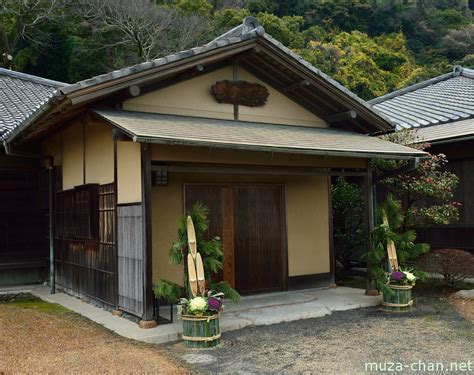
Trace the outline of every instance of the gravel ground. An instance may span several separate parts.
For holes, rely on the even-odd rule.
[[[181,373],[189,371],[165,352],[162,347],[139,343],[117,336],[104,328],[58,305],[51,304],[41,301],[18,301],[13,303],[0,303],[0,374],[21,373],[106,373]]]
[[[335,313],[326,317],[268,326],[253,327],[223,334],[223,341],[220,347],[206,350],[193,350],[185,348],[182,343],[170,345],[169,350],[176,357],[186,361],[199,371],[208,371],[214,373],[295,372],[343,374],[365,373],[365,362],[383,363],[390,362],[408,365],[417,361],[438,363],[463,362],[471,361],[474,371],[474,325],[460,315],[446,297],[431,297],[416,297],[416,305],[410,313],[386,313],[377,308],[368,308]]]

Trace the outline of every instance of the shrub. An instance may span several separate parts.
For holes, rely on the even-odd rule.
[[[474,256],[466,251],[455,249],[437,249],[425,254],[418,259],[417,263],[420,268],[426,272],[441,274],[444,278],[445,285],[453,286],[457,282],[462,281],[466,278],[470,277],[474,277]]]
[[[333,220],[335,253],[337,262],[341,265],[343,274],[348,270],[351,261],[360,258],[367,250],[367,235],[365,221],[365,206],[364,195],[361,187],[357,184],[348,182],[344,177],[339,177],[332,186]]]

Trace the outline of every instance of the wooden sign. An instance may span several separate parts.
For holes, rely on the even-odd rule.
[[[242,81],[233,81],[225,80],[216,82],[211,88],[213,95],[219,103],[224,103],[228,104],[241,105],[252,107],[263,106],[266,102],[269,95],[267,88],[259,84]]]

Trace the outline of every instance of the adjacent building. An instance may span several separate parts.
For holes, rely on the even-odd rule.
[[[455,248],[474,252],[474,70],[459,66],[455,66],[452,72],[431,79],[388,94],[370,101],[371,105],[390,119],[400,129],[414,129],[420,141],[427,142],[431,145],[428,151],[435,154],[442,153],[446,155],[449,162],[446,168],[457,175],[460,179],[460,183],[455,195],[455,200],[462,203],[460,210],[460,219],[447,225],[427,229],[420,232],[419,239],[430,244],[434,248]]]

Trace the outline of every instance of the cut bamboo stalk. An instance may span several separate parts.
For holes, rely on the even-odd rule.
[[[187,230],[188,242],[189,250],[191,254],[193,259],[195,259],[196,258],[197,250],[196,236],[193,222],[190,216],[188,216],[187,219]]]
[[[399,269],[396,248],[394,242],[390,239],[388,239],[387,244],[387,250],[389,262],[391,269],[392,273],[394,271],[398,271]],[[387,215],[385,211],[383,211],[382,214],[382,218],[384,225],[389,225]]]
[[[196,258],[196,268],[197,278],[198,290],[201,295],[205,295],[205,280],[203,262],[200,253],[197,253]]]
[[[195,298],[198,293],[198,284],[196,272],[196,267],[195,262],[191,254],[192,253],[188,253],[187,259],[188,267],[188,274],[190,287],[193,298],[194,296]]]

